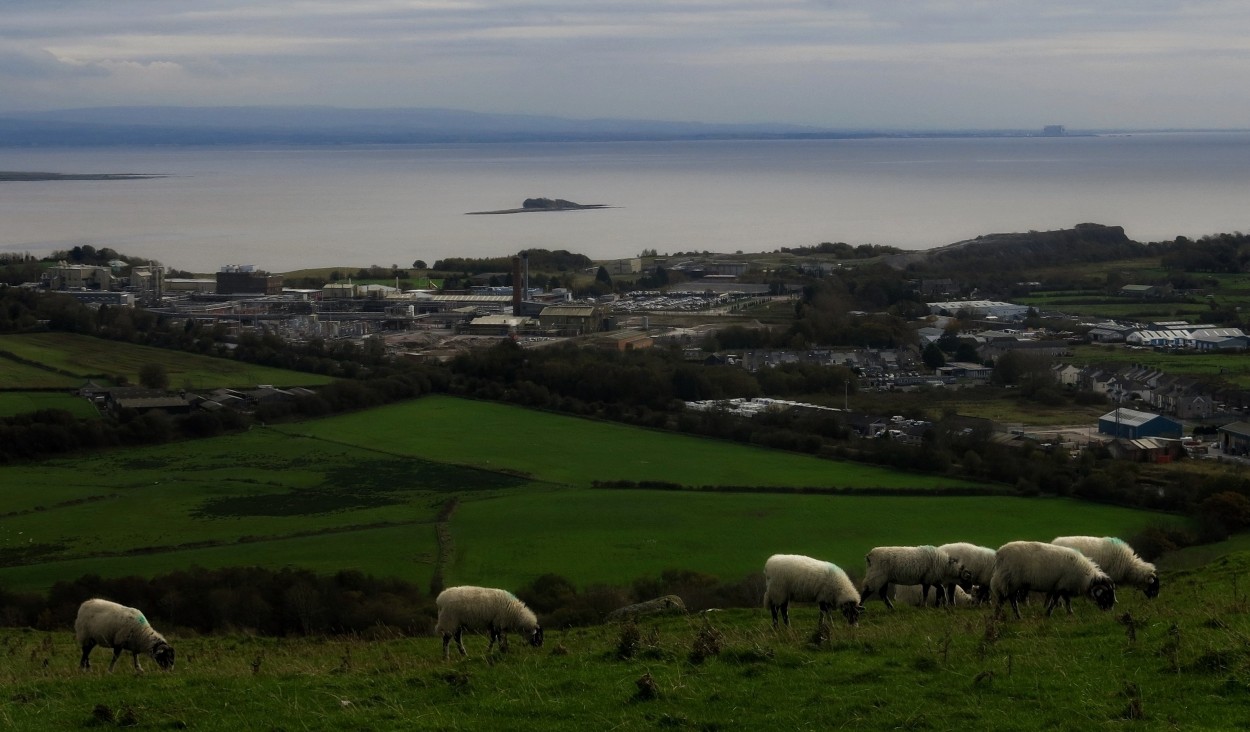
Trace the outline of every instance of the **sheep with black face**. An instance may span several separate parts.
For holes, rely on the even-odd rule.
[[[850,579],[840,567],[832,563],[800,555],[778,555],[769,556],[764,569],[766,588],[764,602],[771,612],[773,625],[777,627],[779,614],[788,627],[789,623],[788,607],[790,602],[815,602],[819,606],[822,619],[832,614],[835,608],[840,610],[850,626],[856,625],[863,608],[859,601],[859,595]]]
[[[1114,581],[1092,561],[1076,550],[1047,543],[1031,541],[1015,541],[1004,545],[997,550],[994,572],[991,581],[991,591],[996,599],[999,611],[1005,602],[1010,601],[1016,617],[1020,618],[1019,599],[1030,591],[1046,593],[1046,616],[1051,614],[1061,598],[1064,602],[1067,610],[1071,614],[1071,598],[1075,595],[1087,595],[1103,610],[1109,610],[1116,602]]]
[[[83,650],[79,667],[85,670],[90,668],[89,655],[96,645],[114,649],[114,654],[108,668],[111,672],[123,651],[132,651],[135,670],[142,671],[138,658],[141,652],[151,656],[163,670],[169,670],[173,668],[175,655],[173,648],[162,635],[153,629],[142,612],[137,609],[98,598],[85,601],[80,606],[75,623],[75,634],[77,642]]]

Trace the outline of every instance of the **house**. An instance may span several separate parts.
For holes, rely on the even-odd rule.
[[[646,331],[636,330],[627,330],[605,334],[599,338],[598,344],[608,350],[625,351],[650,348],[655,344],[653,339]]]
[[[1184,446],[1179,440],[1149,437],[1137,439],[1118,439],[1112,440],[1105,446],[1113,458],[1136,462],[1159,463],[1167,463],[1175,461],[1185,454]]]
[[[1155,285],[1129,284],[1121,287],[1120,294],[1126,296],[1142,298],[1156,298],[1165,294],[1165,288]]]
[[[943,377],[964,378],[976,380],[989,380],[993,373],[993,368],[977,363],[955,361],[936,368],[937,375]]]
[[[1147,437],[1161,437],[1180,438],[1183,430],[1181,422],[1165,416],[1123,408],[1118,408],[1100,417],[1098,423],[1098,433],[1131,440]]]
[[[1083,371],[1081,367],[1076,366],[1072,364],[1056,364],[1052,369],[1052,374],[1056,382],[1064,386],[1075,387],[1079,384],[1079,378]]]

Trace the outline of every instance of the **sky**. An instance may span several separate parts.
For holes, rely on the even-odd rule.
[[[1,0],[0,5],[0,112],[122,105],[324,105],[361,108],[432,107],[503,113],[741,123],[781,122],[839,129],[1035,129],[1050,123],[1076,129],[1243,128],[1250,126],[1250,1],[1223,0],[544,0]]]

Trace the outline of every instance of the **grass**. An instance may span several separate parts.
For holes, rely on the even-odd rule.
[[[1217,377],[1242,387],[1250,386],[1250,364],[1244,354],[1224,353],[1201,354],[1175,353],[1150,349],[1130,349],[1120,346],[1083,345],[1072,348],[1072,356],[1063,360],[1078,364],[1120,364],[1129,363],[1158,369],[1169,374],[1194,376]]]
[[[73,386],[78,386],[87,378],[125,376],[131,383],[138,383],[139,370],[147,363],[156,362],[165,366],[171,387],[198,389],[224,387],[241,387],[269,384],[280,386],[314,386],[328,383],[332,380],[326,376],[260,366],[237,361],[113,341],[75,334],[51,333],[0,335],[0,349],[60,372],[73,375]],[[19,382],[5,384],[11,388],[36,388],[45,384]]]
[[[12,392],[0,392],[0,417],[12,416],[47,409],[57,409],[69,412],[76,417],[92,419],[99,417],[99,413],[95,406],[85,398],[61,392],[27,391],[25,392],[16,391]]]
[[[179,652],[175,671],[134,674],[122,660],[116,673],[106,673],[108,652],[96,650],[91,672],[77,671],[78,652],[69,631],[0,630],[0,683],[6,688],[0,723],[12,729],[37,730],[125,726],[143,729],[366,729],[724,730],[739,729],[993,729],[997,730],[1226,729],[1238,727],[1250,696],[1250,604],[1233,579],[1250,571],[1250,555],[1242,552],[1202,569],[1165,574],[1162,595],[1152,602],[1126,591],[1114,611],[1102,613],[1085,601],[1074,601],[1075,615],[1045,618],[1037,605],[1026,607],[1024,620],[996,620],[986,608],[958,608],[948,611],[902,607],[891,613],[875,602],[856,629],[837,621],[816,638],[816,610],[808,604],[793,608],[791,629],[772,630],[763,608],[639,621],[636,649],[623,645],[627,630],[614,624],[576,629],[549,628],[543,649],[531,649],[514,636],[510,652],[486,654],[482,635],[465,636],[470,658],[444,661],[436,637],[277,639],[241,635],[201,637],[159,624]]]
[[[957,479],[891,470],[852,462],[835,462],[807,456],[542,412],[496,403],[436,396],[318,421],[278,427],[285,433],[347,444],[367,445],[380,451],[496,470],[504,469],[547,481],[589,486],[595,480],[662,481],[694,486],[715,485],[920,488],[976,488],[976,484]]]
[[[1149,525],[1174,520],[1168,515],[1062,499],[1029,499],[1006,497],[826,496],[759,494],[722,494],[629,490],[582,490],[549,495],[525,490],[462,503],[452,524],[458,552],[448,573],[456,582],[517,587],[548,571],[561,574],[580,586],[602,582],[625,585],[640,577],[657,577],[663,569],[692,569],[732,581],[761,571],[765,557],[776,552],[806,554],[834,561],[853,575],[861,576],[867,550],[881,544],[920,545],[967,541],[996,547],[1012,539],[1045,540],[1064,534],[1130,535]]]
[[[32,365],[19,362],[0,355],[0,384],[7,389],[73,389],[82,386],[84,379],[71,375],[58,373]]]
[[[190,566],[301,566],[328,573],[345,567],[427,584],[437,552],[434,518],[452,495],[461,501],[450,525],[456,548],[449,581],[498,583],[514,587],[545,572],[566,572],[579,583],[625,582],[669,568],[692,569],[735,580],[756,570],[784,536],[787,550],[834,557],[854,568],[874,543],[939,543],[953,537],[990,543],[1009,538],[998,527],[1044,539],[1060,533],[1126,534],[1166,518],[1154,513],[1061,501],[994,498],[884,497],[595,489],[595,479],[664,480],[695,485],[730,483],[737,486],[886,486],[922,488],[965,485],[932,477],[548,414],[482,402],[433,397],[361,413],[198,441],[111,451],[0,469],[0,587],[38,591],[83,574],[148,576]]]

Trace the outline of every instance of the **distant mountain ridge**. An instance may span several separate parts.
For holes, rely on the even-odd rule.
[[[868,132],[843,132],[807,126],[783,124],[723,124],[623,119],[573,119],[550,116],[497,114],[431,108],[358,109],[308,106],[277,107],[111,107],[0,113],[0,145],[220,144],[352,144],[460,142],[778,138],[816,136],[876,136]]]

